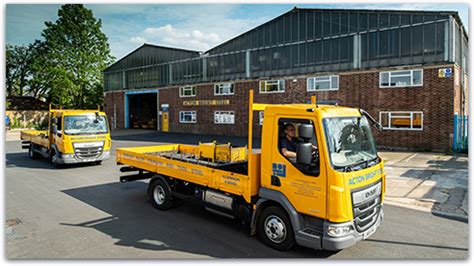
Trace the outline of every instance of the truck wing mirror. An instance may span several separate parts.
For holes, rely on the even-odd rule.
[[[382,130],[383,132],[383,128],[382,125],[378,122],[366,111],[362,109],[359,109],[359,112],[364,116],[371,121],[376,129],[381,132]]]
[[[297,145],[297,163],[300,164],[305,165],[309,165],[311,164],[312,154],[312,144],[310,143],[301,143]]]
[[[302,124],[298,126],[298,131],[299,137],[303,139],[308,140],[312,138],[314,132],[312,131],[314,130],[312,125],[308,124]]]

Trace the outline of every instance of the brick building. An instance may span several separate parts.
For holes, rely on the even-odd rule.
[[[467,115],[468,38],[458,14],[454,12],[320,9],[294,9],[278,17],[205,52],[190,51],[145,44],[109,67],[105,71],[105,108],[114,128],[153,128],[161,131],[246,136],[247,130],[247,101],[250,88],[255,90],[255,102],[272,103],[308,102],[311,95],[316,95],[319,104],[336,104],[363,108],[380,120],[386,130],[375,135],[378,146],[430,150],[446,150],[464,145],[468,126],[462,122]],[[259,119],[262,113],[255,116],[254,127],[257,137],[260,133]]]

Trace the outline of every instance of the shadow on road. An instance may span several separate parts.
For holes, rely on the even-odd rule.
[[[325,258],[335,254],[334,252],[318,251],[300,247],[288,252],[281,252],[268,248],[255,237],[250,237],[248,231],[244,229],[238,221],[223,217],[207,212],[202,208],[187,202],[183,203],[176,207],[166,211],[158,211],[146,202],[146,194],[147,184],[142,182],[135,182],[122,184],[117,182],[65,190],[62,192],[93,207],[110,214],[110,216],[74,224],[63,222],[62,225],[94,229],[106,234],[117,240],[116,245],[148,250],[172,250],[214,257],[227,258]]]
[[[57,170],[73,168],[80,167],[89,167],[96,165],[93,163],[85,163],[77,164],[61,165],[57,168],[53,167],[49,161],[45,158],[40,158],[34,159],[30,159],[27,152],[23,152],[19,153],[6,153],[6,168],[15,168],[13,167],[25,168],[42,169]]]
[[[431,245],[427,244],[413,243],[396,241],[380,240],[371,239],[367,239],[364,241],[372,242],[383,243],[399,245],[405,245],[421,247],[435,248],[442,249],[454,250],[463,251],[468,251],[468,249],[466,248],[451,247],[447,246]]]

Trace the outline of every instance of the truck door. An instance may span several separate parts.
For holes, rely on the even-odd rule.
[[[319,148],[323,145],[317,136],[319,131],[316,118],[277,117],[278,129],[273,131],[273,140],[271,188],[282,192],[299,212],[309,215],[324,218],[326,210],[326,170],[323,157]],[[313,153],[310,164],[299,164],[296,159],[297,150],[298,144],[311,142]],[[309,139],[299,139],[298,128],[302,123],[313,126],[313,136]]]

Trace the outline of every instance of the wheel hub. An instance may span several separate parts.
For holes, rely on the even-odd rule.
[[[284,223],[280,218],[274,215],[270,215],[272,216],[267,217],[264,224],[265,224],[265,232],[268,238],[272,241],[276,243],[280,243],[284,241],[285,240],[287,231]]]
[[[160,205],[164,203],[165,199],[165,192],[162,186],[156,186],[154,190],[153,195],[155,202]]]

